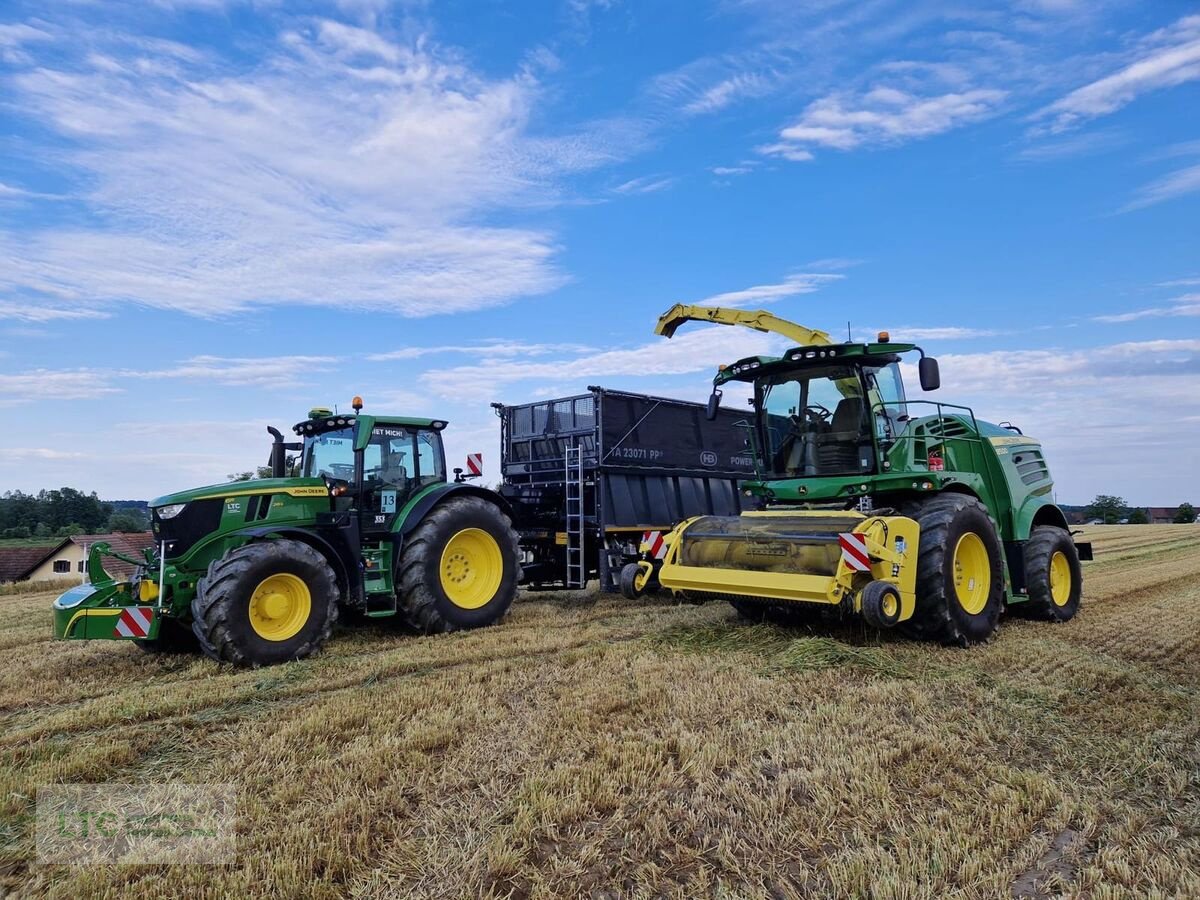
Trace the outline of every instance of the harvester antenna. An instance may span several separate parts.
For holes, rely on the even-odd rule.
[[[853,343],[852,333],[851,328],[851,323],[848,319],[847,324],[848,343]]]

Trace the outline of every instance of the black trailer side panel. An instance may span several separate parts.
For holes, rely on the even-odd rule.
[[[716,421],[707,421],[704,405],[682,401],[605,391],[599,394],[600,409],[599,424],[601,456],[599,462],[602,467],[627,467],[639,469],[687,469],[729,474],[749,479],[754,474],[754,460],[748,445],[750,416],[730,409],[720,409]]]
[[[666,475],[647,475],[634,472],[609,471],[601,475],[602,492],[601,497],[605,531],[622,530],[666,530],[684,519],[700,515],[736,515],[740,512],[739,495],[736,481],[708,476]]]

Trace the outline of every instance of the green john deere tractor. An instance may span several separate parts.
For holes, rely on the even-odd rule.
[[[54,629],[57,639],[126,639],[147,650],[200,649],[213,659],[250,667],[302,658],[320,649],[342,611],[367,617],[398,617],[425,634],[471,628],[497,623],[513,601],[521,575],[518,542],[507,501],[494,492],[468,484],[457,468],[453,482],[447,479],[442,438],[445,421],[361,414],[362,400],[355,397],[352,416],[318,408],[292,429],[301,441],[289,443],[272,427],[271,478],[202,487],[158,498],[150,504],[156,545],[140,559],[119,557],[137,566],[131,581],[116,581],[104,569],[104,556],[117,556],[106,544],[93,545],[88,562],[89,582],[64,593],[54,603]]]
[[[745,424],[758,469],[755,479],[742,485],[749,509],[736,517],[697,517],[678,524],[655,554],[644,548],[642,559],[622,570],[622,590],[629,598],[660,586],[690,597],[727,599],[743,617],[789,622],[819,610],[858,614],[878,629],[896,626],[914,635],[964,647],[991,637],[1003,609],[1057,622],[1072,618],[1080,605],[1082,559],[1091,559],[1091,544],[1074,542],[1065,516],[1052,500],[1053,483],[1040,443],[1013,426],[980,422],[968,407],[907,398],[899,364],[906,355],[917,355],[921,387],[928,392],[941,386],[937,362],[914,344],[895,343],[882,333],[874,343],[835,343],[828,335],[759,311],[677,305],[660,318],[655,331],[669,338],[684,321],[701,321],[779,333],[797,344],[779,357],[752,357],[721,368],[714,381],[709,411],[717,411],[723,385],[740,382],[752,393],[753,414]]]

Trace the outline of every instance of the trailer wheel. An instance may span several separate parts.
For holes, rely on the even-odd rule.
[[[1080,562],[1073,540],[1066,530],[1053,526],[1041,526],[1034,528],[1024,550],[1026,582],[1029,600],[1011,607],[1014,612],[1045,620],[1060,622],[1069,620],[1075,616],[1080,605],[1082,582]]]
[[[1003,602],[1003,574],[1000,542],[986,508],[974,497],[956,493],[943,493],[930,499],[908,512],[920,525],[916,609],[913,617],[902,625],[906,632],[920,638],[935,640],[947,645],[966,647],[986,640],[996,631]]]
[[[160,621],[158,636],[152,640],[136,640],[132,642],[143,652],[165,654],[193,653],[199,649],[196,637],[192,630],[174,618],[163,617]]]
[[[216,660],[254,667],[303,658],[316,653],[328,638],[337,618],[339,593],[334,572],[322,554],[301,541],[279,539],[241,545],[211,563],[206,574],[198,581],[196,595],[192,602],[193,632],[205,654]]]
[[[452,496],[434,508],[409,536],[397,567],[397,591],[401,610],[412,625],[423,633],[447,632],[490,625],[500,620],[513,602],[521,575],[518,537],[509,519],[496,504],[475,496]]]
[[[881,630],[893,627],[898,623],[901,612],[901,600],[899,592],[894,585],[883,581],[872,581],[865,586],[861,593],[861,609],[864,620],[874,628]]]
[[[647,586],[650,576],[654,573],[649,563],[629,563],[622,568],[620,575],[620,592],[626,599],[635,600],[642,598],[647,592]]]

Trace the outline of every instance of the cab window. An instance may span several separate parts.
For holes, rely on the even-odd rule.
[[[419,482],[422,487],[430,484],[439,483],[445,480],[444,464],[439,436],[435,432],[425,431],[419,431],[417,435],[416,445],[418,458],[418,470]]]

